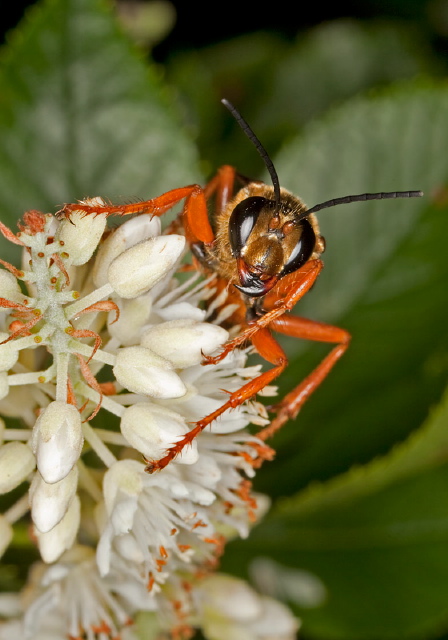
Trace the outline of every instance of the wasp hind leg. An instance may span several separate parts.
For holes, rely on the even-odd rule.
[[[254,345],[261,356],[276,366],[271,369],[262,373],[244,385],[238,390],[230,394],[228,400],[214,412],[206,416],[196,423],[194,427],[180,440],[167,450],[164,457],[157,461],[149,461],[145,471],[151,473],[162,469],[168,464],[208,426],[228,409],[236,408],[255,395],[277,378],[287,365],[287,358],[282,348],[267,329],[261,329],[254,338]]]
[[[260,431],[257,435],[260,439],[265,440],[273,436],[287,421],[296,417],[304,403],[323,381],[336,363],[342,356],[348,348],[351,337],[347,331],[338,327],[313,321],[295,316],[285,315],[277,319],[273,320],[269,327],[275,331],[293,337],[321,342],[338,343],[313,371],[278,403],[268,410],[275,412],[276,416],[270,425]]]

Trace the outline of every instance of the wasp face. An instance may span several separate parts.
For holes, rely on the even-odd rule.
[[[279,209],[274,201],[258,195],[243,199],[234,209],[229,219],[229,237],[232,253],[237,260],[238,273],[241,285],[234,285],[244,294],[251,297],[262,297],[284,276],[300,268],[312,255],[316,242],[316,237],[312,226],[306,218],[297,221],[293,208],[285,207],[283,202]]]

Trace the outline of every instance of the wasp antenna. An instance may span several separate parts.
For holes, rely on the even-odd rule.
[[[397,192],[390,192],[368,193],[363,194],[346,196],[326,201],[315,206],[305,211],[298,216],[297,221],[307,217],[311,214],[326,208],[328,208],[342,204],[348,204],[354,202],[373,200],[402,198],[423,197],[423,191],[404,191],[400,192],[396,191]]]
[[[254,145],[262,158],[270,175],[274,189],[275,201],[276,206],[274,211],[277,213],[280,207],[280,186],[278,176],[272,161],[267,152],[249,125],[236,108],[226,99],[222,99],[221,102],[231,113],[238,123],[246,135]]]

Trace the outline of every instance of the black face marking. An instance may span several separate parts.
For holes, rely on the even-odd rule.
[[[316,242],[316,238],[315,233],[311,224],[306,218],[300,222],[302,230],[299,240],[295,246],[283,268],[280,274],[280,278],[295,271],[308,261],[314,250]]]
[[[230,217],[229,224],[229,238],[232,252],[235,257],[239,256],[249,237],[255,225],[260,213],[266,206],[270,206],[271,202],[265,198],[258,196],[253,196],[245,199],[236,205]]]

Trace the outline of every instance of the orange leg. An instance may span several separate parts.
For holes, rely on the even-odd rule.
[[[108,217],[114,215],[150,214],[160,216],[184,199],[185,203],[183,214],[184,225],[187,238],[189,242],[202,242],[208,245],[214,241],[214,235],[208,217],[206,201],[212,194],[216,192],[216,204],[218,212],[225,206],[232,195],[235,177],[235,170],[231,167],[227,165],[221,167],[216,175],[207,185],[204,189],[198,185],[190,185],[185,187],[174,189],[155,198],[140,202],[124,205],[91,205],[84,202],[79,202],[75,204],[65,204],[56,215],[69,218],[72,212],[79,211],[89,215],[97,215],[104,212]]]
[[[249,340],[253,341],[257,333],[263,328],[271,326],[273,322],[295,306],[295,305],[312,287],[323,267],[323,261],[315,259],[308,262],[298,271],[284,278],[285,282],[281,280],[274,290],[265,300],[273,308],[248,326],[240,335],[225,344],[221,352],[216,357],[204,356],[203,364],[215,364],[224,359],[226,355],[245,342]],[[284,289],[289,291],[283,298],[278,296]]]
[[[102,212],[108,216],[115,215],[149,214],[160,216],[170,209],[183,199],[186,199],[184,214],[185,225],[188,230],[187,235],[189,240],[198,240],[207,244],[213,242],[214,236],[208,217],[206,202],[204,191],[199,185],[192,185],[174,189],[150,200],[124,205],[92,205],[81,202],[74,204],[65,204],[57,215],[69,218],[71,213],[75,211],[83,212],[87,215],[97,215]]]
[[[205,196],[207,200],[215,192],[215,207],[216,213],[220,213],[226,206],[232,197],[236,173],[235,169],[232,166],[224,165],[219,168],[217,174],[209,181],[204,190]]]
[[[296,289],[286,297],[278,307],[257,320],[254,324],[257,330],[250,335],[253,344],[261,356],[275,366],[271,369],[261,374],[230,395],[228,400],[220,408],[197,422],[194,428],[168,450],[163,458],[157,461],[149,461],[146,470],[150,473],[162,469],[168,464],[208,426],[228,409],[235,408],[256,394],[278,377],[288,364],[287,357],[281,347],[264,324],[266,317],[270,316],[270,328],[290,336],[313,340],[338,344],[313,372],[278,404],[271,408],[278,413],[273,422],[257,435],[264,440],[272,435],[289,419],[295,417],[306,400],[325,378],[335,364],[347,349],[350,339],[349,333],[340,328],[293,316],[283,316],[289,304],[293,304],[311,287],[322,267],[322,263],[316,260],[314,265],[298,278]],[[217,362],[222,358],[218,355]]]
[[[259,432],[258,437],[265,440],[273,435],[287,420],[295,418],[303,405],[309,397],[322,382],[347,349],[351,338],[350,334],[343,329],[329,325],[294,316],[283,316],[274,320],[270,326],[273,330],[289,336],[322,342],[338,343],[310,375],[289,393],[285,397],[282,401],[269,409],[278,413],[270,425]]]
[[[166,453],[164,457],[157,461],[149,461],[145,470],[150,473],[163,469],[168,464],[208,426],[228,409],[235,408],[256,394],[275,379],[283,371],[287,364],[287,359],[285,354],[281,347],[273,337],[268,329],[260,329],[253,340],[254,344],[261,356],[276,366],[274,368],[264,372],[249,382],[244,385],[238,390],[230,395],[228,400],[218,409],[196,423],[194,428],[187,433],[182,440],[175,443]]]

